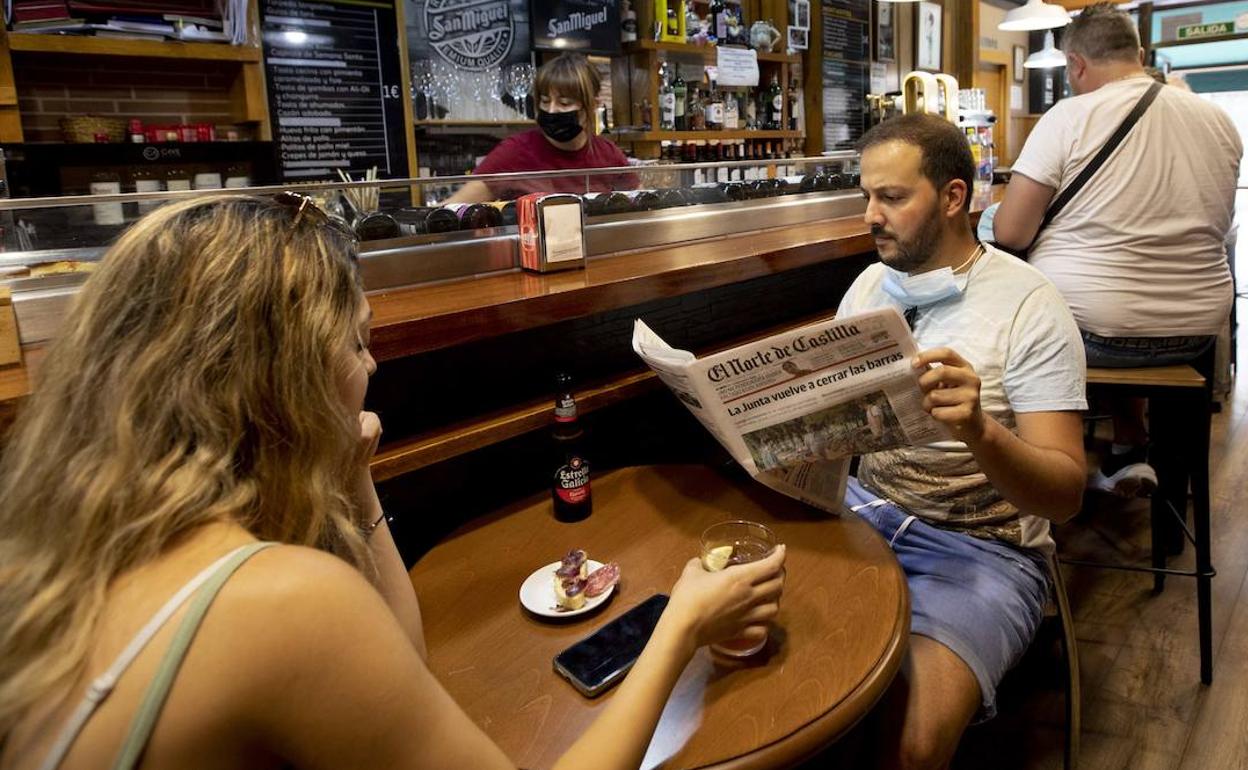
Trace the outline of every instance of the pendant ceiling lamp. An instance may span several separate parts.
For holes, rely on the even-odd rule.
[[[1054,39],[1052,31],[1046,31],[1044,41],[1044,48],[1031,54],[1025,61],[1023,66],[1028,69],[1050,69],[1064,67],[1066,63],[1065,54],[1055,47]]]
[[[1065,8],[1059,5],[1048,3],[1043,0],[1027,0],[1026,4],[1007,13],[1003,22],[998,25],[998,29],[1004,31],[1029,31],[1055,28],[1064,26],[1070,22],[1070,18]]]

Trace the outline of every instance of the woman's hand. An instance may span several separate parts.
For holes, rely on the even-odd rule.
[[[706,571],[698,558],[690,559],[673,589],[665,614],[685,623],[697,646],[720,642],[730,638],[741,637],[759,640],[766,634],[766,624],[776,616],[784,579],[785,545],[779,545],[768,557],[756,562],[734,566],[715,572]]]
[[[380,511],[380,505],[371,476],[370,463],[379,445],[382,429],[379,416],[375,412],[363,411],[358,414],[359,430],[355,459],[356,475],[355,493],[359,514],[367,519],[362,524],[370,523],[376,516],[376,511]]]

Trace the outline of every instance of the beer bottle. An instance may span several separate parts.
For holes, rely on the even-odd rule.
[[[572,390],[572,378],[564,372],[556,377],[555,425],[552,435],[554,447],[554,461],[555,469],[552,480],[552,496],[555,519],[562,522],[575,522],[587,518],[593,509],[590,482],[590,468],[583,451],[583,430],[578,421],[576,402]]]

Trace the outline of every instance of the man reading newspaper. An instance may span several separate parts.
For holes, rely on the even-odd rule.
[[[1048,522],[1068,520],[1080,506],[1085,470],[1080,412],[1085,408],[1085,357],[1079,331],[1057,290],[1033,267],[974,239],[968,216],[974,165],[965,137],[955,126],[934,116],[910,114],[881,123],[860,139],[862,189],[868,202],[866,216],[881,260],[859,275],[840,303],[837,317],[890,306],[904,312],[920,350],[911,362],[919,374],[924,408],[953,438],[924,446],[905,446],[862,455],[858,478],[849,481],[845,504],[888,539],[907,576],[913,610],[908,658],[881,706],[881,744],[891,766],[929,768],[947,766],[968,723],[994,715],[996,684],[1030,645],[1049,591],[1043,553],[1052,547]]]

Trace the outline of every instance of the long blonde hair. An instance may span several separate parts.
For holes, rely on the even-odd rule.
[[[339,387],[362,299],[353,243],[344,235],[269,199],[233,196],[166,205],[137,223],[116,242],[83,288],[41,370],[36,390],[18,417],[0,463],[0,743],[34,702],[81,677],[110,580],[157,557],[173,542],[208,522],[235,521],[260,539],[320,547],[362,568],[371,566],[349,494],[359,423],[343,402]]]

